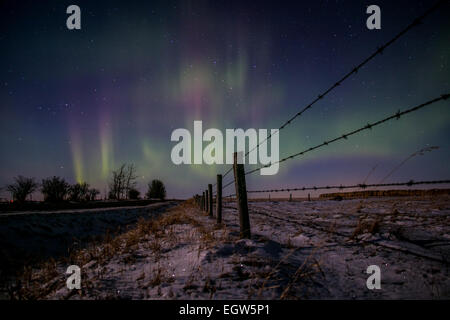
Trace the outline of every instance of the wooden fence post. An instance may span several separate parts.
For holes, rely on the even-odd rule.
[[[209,205],[208,202],[209,198],[208,194],[208,190],[205,190],[205,209],[204,211],[208,212]]]
[[[222,220],[222,176],[223,175],[219,174],[217,176],[217,183],[216,202],[216,213],[217,223],[220,224]]]
[[[240,221],[240,238],[250,238],[251,236],[249,216],[248,210],[247,195],[246,187],[244,166],[242,163],[238,165],[238,154],[236,151],[234,154],[234,163],[233,165],[235,182],[236,198],[239,211]],[[240,158],[242,155],[240,153]]]
[[[201,200],[201,210],[204,211],[205,205],[205,192],[203,192]]]
[[[207,194],[205,189],[204,194],[205,195],[204,202],[204,206],[203,211],[205,211],[207,207]]]
[[[212,188],[212,184],[208,184],[208,193],[209,197],[208,202],[209,206],[208,207],[208,212],[210,217],[213,217],[213,203]]]

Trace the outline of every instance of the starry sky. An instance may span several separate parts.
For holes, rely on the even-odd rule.
[[[60,1],[2,1],[0,5],[0,150],[0,187],[10,183],[17,174],[34,177],[38,180],[53,175],[61,176],[71,183],[85,181],[105,193],[111,171],[123,163],[133,163],[137,166],[139,190],[145,192],[148,181],[157,178],[165,182],[169,197],[188,198],[215,181],[216,174],[225,172],[229,165],[173,165],[169,155],[175,143],[170,141],[171,132],[178,127],[193,131],[193,120],[203,120],[203,128],[244,128],[269,129],[278,127],[430,7],[435,1],[116,1]],[[406,108],[412,107],[450,91],[450,6],[448,2],[386,50],[280,133],[280,157],[297,152]],[[269,188],[361,183],[375,165],[367,183],[377,183],[397,165],[415,151],[428,146],[440,146],[437,150],[410,159],[386,181],[450,179],[449,150],[450,118],[449,101],[436,104],[392,122],[282,164],[276,176],[249,175],[247,179],[248,190]],[[377,3],[382,11],[381,30],[367,30],[366,6]],[[66,9],[71,3],[81,7],[81,30],[68,30]],[[0,197],[10,198],[4,189]],[[235,192],[231,186],[224,194]]]

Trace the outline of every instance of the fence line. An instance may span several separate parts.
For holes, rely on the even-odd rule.
[[[282,130],[298,117],[311,108],[320,100],[340,85],[353,74],[358,72],[359,68],[360,69],[378,55],[383,53],[383,51],[395,42],[410,30],[416,26],[420,25],[422,20],[430,14],[441,6],[445,1],[443,0],[439,0],[437,3],[420,16],[415,19],[406,27],[397,34],[390,40],[383,45],[379,47],[370,55],[350,71],[337,81],[330,87],[322,93],[317,96],[314,100],[303,108],[293,116],[286,121],[278,128],[278,132]],[[245,157],[251,152],[259,147],[263,143],[272,137],[272,133],[270,133],[264,140],[259,142],[254,148],[245,153]],[[223,175],[223,179],[230,173],[233,168],[233,167],[226,171]],[[224,188],[230,184],[223,186]]]
[[[448,99],[450,96],[449,92],[438,97],[403,111],[398,110],[396,113],[377,121],[373,123],[368,123],[364,126],[344,134],[333,139],[327,140],[322,143],[308,149],[290,155],[275,162],[244,172],[243,164],[237,164],[237,152],[234,153],[234,165],[222,175],[218,175],[218,183],[213,184],[219,186],[225,177],[234,169],[234,179],[225,185],[220,189],[222,190],[235,183],[236,194],[232,194],[222,197],[227,198],[235,196],[238,204],[240,215],[241,233],[241,237],[250,237],[250,225],[248,219],[247,194],[252,193],[277,192],[331,189],[341,189],[360,188],[364,189],[370,187],[403,186],[409,186],[423,184],[449,184],[450,180],[419,181],[417,182],[411,180],[407,182],[387,183],[369,184],[362,183],[362,184],[342,186],[330,186],[274,189],[268,190],[259,190],[247,191],[246,188],[245,176],[261,170],[272,165],[281,163],[343,139],[347,140],[349,136],[371,129],[393,119],[399,119],[404,115],[416,111],[440,101]],[[412,28],[421,24],[421,20],[434,11],[446,1],[444,0],[439,0],[436,4],[416,19],[409,25],[368,57],[341,78],[309,104],[298,112],[278,128],[277,133],[283,129],[309,109],[316,103],[324,97],[361,68],[376,56],[383,53],[383,51],[406,33]],[[210,199],[209,214],[213,216],[212,209],[212,186],[210,183],[202,198],[207,203]],[[273,135],[270,133],[267,138],[260,142],[252,149],[245,153],[246,156],[265,142]],[[196,195],[195,197],[198,204],[200,196]],[[217,197],[222,196],[221,192],[217,192]],[[203,201],[199,204],[203,207]],[[209,197],[204,196],[209,193]]]
[[[444,1],[438,1],[434,6],[429,9],[423,14],[417,18],[410,24],[396,35],[390,40],[383,45],[379,47],[368,57],[346,74],[339,80],[326,90],[310,103],[284,123],[278,130],[279,132],[283,129],[309,109],[316,103],[324,97],[348,78],[354,73],[357,73],[360,68],[361,68],[379,54],[382,54],[384,50],[405,34],[414,27],[421,24],[421,20],[437,9],[438,7],[444,3]],[[256,149],[263,143],[269,139],[273,135],[270,133],[266,139],[260,142],[252,149],[245,154],[246,156],[255,149]]]
[[[373,184],[367,184],[347,185],[331,186],[307,187],[289,188],[277,189],[255,190],[250,190],[246,193],[274,193],[281,192],[304,191],[320,190],[329,189],[354,189],[358,188],[363,189],[371,187],[377,187],[400,186],[408,186],[430,184],[450,184],[450,179],[446,180],[438,180],[422,181],[418,181],[410,180],[406,182],[385,183]],[[229,198],[235,196],[235,194],[230,194],[222,198]]]
[[[404,111],[397,111],[396,113],[385,118],[377,121],[371,124],[369,123],[362,127],[352,131],[344,134],[336,138],[329,140],[300,152],[296,153],[272,163],[257,168],[246,172],[246,175],[251,174],[260,170],[263,168],[269,167],[274,164],[276,164],[292,159],[296,157],[330,144],[343,139],[346,139],[350,136],[358,133],[363,131],[371,129],[385,122],[395,119],[400,119],[400,117],[404,115],[421,109],[425,107],[433,104],[442,100],[447,100],[450,94],[446,93],[437,98],[435,98],[419,105],[411,108]]]
[[[385,183],[377,184],[359,184],[353,185],[325,186],[315,187],[317,186],[309,187],[288,188],[278,189],[254,190],[247,191],[247,193],[259,193],[280,192],[303,191],[315,190],[334,189],[348,189],[359,188],[363,189],[371,187],[377,187],[400,186],[408,186],[430,184],[450,184],[450,179],[446,180],[438,180],[422,181],[418,181],[410,180],[406,182]]]
[[[440,101],[445,100],[449,98],[450,94],[447,93],[419,105],[403,111],[397,111],[396,113],[385,118],[377,121],[371,124],[369,123],[364,126],[360,128],[347,133],[340,136],[304,150],[281,159],[279,161],[268,164],[254,169],[246,172],[245,174],[248,175],[258,171],[264,168],[269,167],[273,164],[281,163],[317,149],[343,139],[347,140],[349,136],[356,134],[363,131],[371,129],[388,121],[395,119],[400,119],[400,117],[406,114],[416,111]],[[223,186],[222,189],[224,189],[234,183],[234,180],[233,180]]]

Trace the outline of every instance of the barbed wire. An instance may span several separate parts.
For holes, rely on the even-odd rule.
[[[233,167],[231,166],[227,172],[223,175],[223,179],[224,178],[232,171]]]
[[[222,190],[231,185],[235,183],[234,182],[236,181],[232,180],[231,181],[222,187]],[[212,194],[215,195],[217,192],[215,189]]]
[[[422,20],[431,13],[444,3],[444,1],[440,0],[432,7],[425,12],[425,13],[413,20],[414,21],[401,31],[390,40],[383,45],[379,47],[368,57],[350,71],[343,76],[343,77],[322,93],[317,96],[311,103],[306,106],[285,122],[278,128],[278,132],[282,130],[298,117],[300,116],[309,109],[320,100],[341,84],[354,73],[356,74],[360,68],[361,68],[375,57],[380,54],[387,48],[414,27],[420,25]],[[263,143],[272,137],[272,132],[264,140],[260,142],[252,149],[248,151],[245,155],[246,156],[251,152],[259,147]]]
[[[234,184],[235,181],[233,180],[231,181],[225,185],[224,185],[222,189],[224,189],[229,186],[233,184]]]
[[[348,189],[353,189],[358,188],[363,189],[373,187],[403,186],[408,186],[430,184],[450,184],[450,179],[446,180],[438,180],[422,181],[418,181],[410,180],[406,182],[387,183],[371,184],[344,185],[334,186],[321,186],[290,188],[276,189],[256,190],[252,190],[246,192],[248,193],[272,193],[283,192],[302,191],[306,191],[332,189],[341,189],[339,190]],[[229,195],[223,197],[227,198],[235,196],[235,194],[231,194]]]
[[[373,184],[365,184],[347,185],[343,185],[335,186],[337,185],[315,187],[317,186],[309,187],[285,188],[281,189],[277,189],[255,190],[247,191],[247,193],[269,193],[299,191],[319,190],[330,189],[350,189],[359,188],[363,189],[371,187],[377,187],[400,186],[407,186],[429,184],[450,184],[450,179],[446,180],[440,180],[422,181],[418,181],[410,180],[406,182],[385,183]]]
[[[298,117],[300,116],[333,90],[340,85],[353,74],[358,72],[362,67],[378,55],[383,53],[383,51],[395,42],[401,37],[414,27],[420,25],[422,20],[427,16],[437,9],[438,7],[444,3],[444,1],[440,0],[432,7],[420,16],[413,20],[414,21],[401,31],[390,40],[383,45],[377,48],[375,52],[374,52],[341,78],[337,81],[330,87],[322,93],[318,95],[316,99],[315,99],[301,110],[285,122],[278,128],[278,132],[282,130]],[[255,147],[248,151],[245,155],[246,156],[251,152],[259,147],[263,143],[267,141],[273,135],[270,133],[264,140],[259,142]],[[231,171],[234,168],[232,167],[223,175],[222,179],[224,179]],[[221,188],[223,189],[230,184],[225,185]]]
[[[419,105],[411,108],[404,111],[398,111],[394,114],[371,124],[369,123],[364,126],[360,128],[344,134],[336,138],[329,140],[300,152],[296,153],[277,161],[257,168],[249,171],[244,174],[246,175],[251,174],[260,170],[264,168],[272,166],[273,164],[277,164],[294,158],[322,147],[343,139],[348,139],[349,136],[356,134],[363,131],[371,129],[374,127],[382,124],[393,119],[400,119],[400,117],[406,114],[416,111],[439,101],[448,99],[450,94],[446,93],[437,98],[435,98]]]
[[[231,194],[223,197],[224,198],[228,198],[234,196],[235,196],[235,194]]]
[[[446,1],[444,0],[439,0],[437,3],[420,16],[415,19],[405,28],[397,34],[390,40],[383,45],[379,47],[369,56],[347,73],[330,87],[322,93],[317,96],[314,100],[281,125],[278,129],[278,132],[282,130],[298,117],[300,116],[333,90],[340,85],[353,74],[359,72],[357,71],[378,55],[383,53],[383,51],[414,27],[420,25],[422,20],[434,11]],[[331,142],[334,142],[341,139],[347,139],[348,136],[356,133],[365,129],[355,131],[338,138],[329,141],[300,153],[292,155],[275,163],[279,163],[318,148]],[[245,155],[246,156],[251,152],[259,147],[263,143],[270,139],[273,133],[270,133],[264,140],[259,142],[255,147],[248,151]],[[258,168],[246,173],[246,175],[258,171],[263,168],[271,166],[271,164],[264,166]],[[222,179],[223,179],[233,170],[232,166],[223,174]],[[384,121],[372,125],[368,124],[369,128],[389,120],[384,118]],[[224,189],[235,182],[232,181],[221,188]],[[399,118],[402,115],[397,113],[395,117]],[[212,186],[216,187],[217,183]],[[215,194],[216,190],[212,193]],[[402,114],[408,113],[409,111]]]
[[[233,167],[232,165],[229,170],[224,174],[222,175],[222,179],[223,179],[232,171]],[[218,184],[216,183],[214,183],[213,186],[214,187]],[[216,193],[216,191],[213,192]],[[222,189],[224,188],[223,186]]]

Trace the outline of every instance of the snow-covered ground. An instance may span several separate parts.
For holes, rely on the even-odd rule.
[[[3,279],[13,274],[25,263],[29,263],[47,258],[66,255],[70,252],[81,248],[95,240],[100,240],[109,234],[117,234],[127,231],[127,228],[133,227],[137,222],[139,218],[147,218],[156,216],[171,207],[175,206],[178,202],[170,201],[168,202],[156,203],[145,206],[68,210],[39,212],[24,212],[2,213],[0,217],[0,289]]]
[[[375,198],[339,201],[327,200],[301,201],[249,201],[252,239],[239,239],[239,220],[235,202],[224,202],[223,222],[220,226],[190,202],[181,204],[155,219],[140,220],[136,228],[103,243],[80,251],[64,261],[51,261],[36,270],[23,274],[22,290],[15,293],[17,297],[53,299],[324,299],[450,299],[449,263],[450,259],[450,198],[446,196],[414,198]],[[79,264],[82,273],[81,290],[66,289],[66,269],[69,264]],[[365,271],[370,264],[381,267],[381,289],[369,290],[365,284],[369,275]]]

